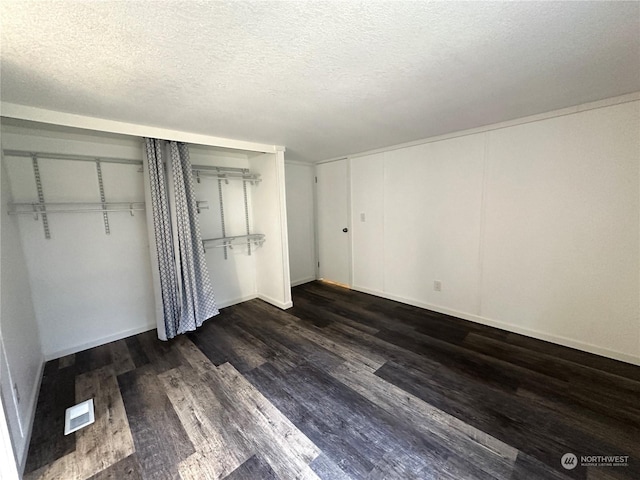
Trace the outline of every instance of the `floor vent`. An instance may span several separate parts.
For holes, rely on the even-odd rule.
[[[76,431],[88,425],[92,424],[95,420],[93,399],[88,400],[66,409],[65,416],[65,429],[64,434],[67,435]]]

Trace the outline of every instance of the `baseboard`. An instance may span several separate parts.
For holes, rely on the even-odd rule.
[[[463,312],[387,293],[354,285],[350,288],[354,290],[430,310],[500,329],[579,350],[636,365],[640,366],[640,356],[631,355],[596,345],[561,336],[527,328],[496,320],[489,318]]]
[[[33,427],[37,405],[37,402],[41,386],[45,363],[46,363],[43,356],[38,374],[35,379],[29,401],[29,415],[25,429],[26,434],[22,437],[25,443],[22,453],[22,458],[20,458],[18,468],[21,475],[24,473]]]
[[[307,283],[311,282],[316,280],[315,276],[309,276],[311,277],[307,277],[293,281],[291,283],[292,288],[293,287]]]
[[[45,362],[51,360],[75,353],[112,342],[148,331],[156,329],[156,323],[148,325],[144,325],[118,332],[67,348],[49,353],[45,354]],[[219,308],[223,308],[256,298],[255,294],[251,295],[225,300],[217,304]]]
[[[45,354],[45,361],[51,360],[75,353],[91,348],[102,345],[148,331],[156,328],[156,323],[140,326],[127,330],[121,331],[80,344],[67,348]]]
[[[292,301],[286,302],[282,302],[278,300],[272,298],[266,295],[262,294],[258,294],[257,297],[258,298],[279,308],[285,310],[292,307],[293,306],[293,302]]]
[[[257,294],[251,294],[245,296],[233,298],[234,299],[225,300],[217,303],[218,308],[224,308],[241,303],[257,298],[258,298]]]

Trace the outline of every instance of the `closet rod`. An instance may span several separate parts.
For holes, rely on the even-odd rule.
[[[4,156],[31,158],[35,157],[44,159],[61,160],[67,160],[93,162],[99,161],[105,163],[115,163],[133,165],[142,165],[143,161],[139,160],[109,157],[67,154],[61,154],[46,152],[37,152],[22,150],[3,149]],[[192,170],[217,172],[224,173],[230,173],[249,174],[249,168],[227,167],[221,167],[206,165],[192,165]]]
[[[256,183],[261,182],[260,175],[256,174],[252,174],[247,171],[246,173],[238,172],[212,171],[208,170],[204,171],[194,166],[192,169],[196,177],[196,181],[200,184],[200,177],[206,176],[217,177],[222,180],[235,179],[241,179],[252,183]]]
[[[253,242],[257,245],[262,245],[265,240],[265,234],[249,234],[247,235],[231,236],[225,237],[206,239],[202,240],[203,247],[207,248],[216,247],[230,247],[234,244],[232,243],[238,241],[246,242],[248,241]]]
[[[145,202],[51,202],[39,203],[8,203],[8,214],[13,215],[35,215],[39,214],[68,213],[105,212],[125,212],[140,211],[145,209]],[[202,210],[208,210],[209,206],[207,201],[197,201],[196,204],[198,213]]]
[[[248,168],[228,167],[223,167],[204,165],[192,165],[192,170],[207,171],[225,173],[231,173],[248,174],[250,173]]]
[[[121,206],[140,205],[144,206],[144,202],[140,201],[124,202],[110,202],[104,201],[106,202],[45,202],[41,203],[37,202],[15,202],[10,204],[14,206],[27,207],[39,207],[62,206],[78,206],[82,205],[93,206],[105,205],[116,206]]]
[[[109,208],[105,209],[101,208],[92,208],[66,209],[50,210],[42,211],[44,210],[24,211],[9,211],[8,214],[11,215],[36,215],[46,213],[46,214],[69,213],[81,213],[104,212],[123,212],[142,211],[144,210],[144,206],[140,207],[126,208],[115,208],[111,209]]]
[[[112,157],[92,156],[68,154],[61,154],[42,152],[34,152],[18,150],[12,150],[4,149],[3,151],[5,156],[18,157],[24,157],[31,158],[35,157],[44,159],[81,161],[94,162],[98,161],[106,163],[116,163],[134,165],[142,165],[142,161],[138,160],[118,158]]]

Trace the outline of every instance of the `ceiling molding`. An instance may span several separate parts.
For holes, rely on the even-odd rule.
[[[578,113],[591,110],[637,101],[640,101],[640,91],[574,106],[512,120],[488,125],[471,129],[459,131],[418,140],[360,152],[355,152],[345,156],[344,155],[315,162],[313,164],[319,164],[332,162],[349,158],[355,158],[429,143],[481,133],[539,121]]]
[[[266,153],[274,153],[278,151],[284,151],[284,146],[257,143],[174,130],[98,118],[67,113],[33,107],[5,102],[0,103],[0,116],[10,118],[83,129],[128,135],[139,137],[157,138],[167,140],[218,147]]]
[[[307,162],[296,160],[291,160],[285,159],[285,164],[288,165],[295,165],[309,167],[313,167],[315,164],[311,162]]]

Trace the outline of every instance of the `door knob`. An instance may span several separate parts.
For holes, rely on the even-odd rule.
[[[341,230],[345,233],[349,232],[348,231],[348,227],[347,229],[346,227]]]

